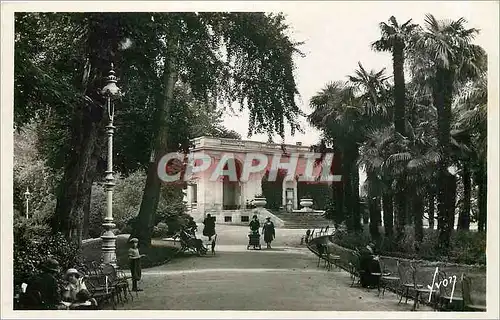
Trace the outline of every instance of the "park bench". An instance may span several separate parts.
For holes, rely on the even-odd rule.
[[[359,253],[356,249],[355,251],[350,252],[348,266],[349,264],[349,271],[351,279],[352,280],[351,287],[355,285],[356,284],[360,283],[361,275],[361,274],[365,271],[361,270],[360,259],[360,255]]]
[[[88,265],[80,267],[85,275],[85,282],[92,297],[97,301],[99,305],[110,302],[115,310],[117,302],[121,302],[123,305],[126,300],[128,302],[129,296],[133,301],[133,297],[128,280],[132,278],[126,275],[124,271],[109,264],[101,265],[95,262],[93,262]]]
[[[328,235],[329,228],[328,224],[325,229],[323,231],[323,235]]]
[[[471,295],[472,285],[472,279],[465,274],[462,274],[461,280],[462,284],[463,309],[465,311],[475,311],[486,312],[486,307],[487,306],[474,303],[474,302]]]
[[[382,273],[379,284],[379,297],[381,293],[383,298],[387,287],[393,287],[396,292],[398,287],[399,289],[400,284],[400,277],[397,275],[392,275],[392,272],[386,268],[386,266],[382,258],[379,260],[382,272]],[[399,266],[399,260],[396,260],[396,270],[398,270]]]
[[[400,294],[400,299],[398,303],[399,305],[404,297],[405,299],[405,305],[410,297],[414,300],[414,304],[412,310],[416,310],[420,296],[426,292],[424,290],[430,291],[424,287],[424,285],[417,283],[417,270],[413,261],[406,262],[400,261],[398,268],[398,272],[400,281],[398,290]]]
[[[336,266],[334,267],[337,268],[341,269],[341,256],[336,254],[335,255],[335,251],[332,246],[334,244],[328,242],[322,245],[322,249],[323,251],[321,256],[320,257],[325,263],[325,268],[326,266],[329,272],[332,268],[332,266]]]
[[[108,283],[106,275],[89,275],[85,277],[85,282],[88,289],[92,298],[96,300],[100,308],[107,303],[111,303],[114,310],[116,310],[116,289]]]
[[[455,294],[452,296],[451,289],[453,288],[450,286],[439,285],[439,289],[435,288],[433,289],[433,293],[431,298],[431,302],[434,309],[443,311],[446,310],[457,310],[455,309],[463,310],[463,298]],[[436,282],[442,284],[444,279],[448,279],[446,272],[440,269],[437,275]]]
[[[305,235],[302,236],[300,242],[300,243],[302,246],[305,242],[306,246],[308,244],[311,231],[309,228],[308,231],[307,229]]]
[[[311,242],[312,239],[314,239],[314,233],[316,229],[314,228],[313,228],[309,236],[308,242]]]
[[[324,228],[323,227],[318,231],[316,231],[316,237],[318,237],[322,235],[323,233]]]

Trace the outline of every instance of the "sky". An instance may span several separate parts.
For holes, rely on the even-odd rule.
[[[425,14],[431,13],[438,19],[457,19],[463,16],[468,22],[467,26],[482,29],[475,42],[487,49],[496,43],[491,41],[498,26],[498,15],[491,12],[499,13],[498,2],[488,1],[482,2],[478,1],[440,2],[429,1],[421,2],[414,1],[402,2],[366,2],[362,1],[344,2],[311,1],[305,3],[295,2],[281,3],[278,9],[286,15],[288,24],[292,27],[294,40],[306,42],[300,48],[306,56],[296,58],[296,79],[300,95],[299,107],[308,114],[311,110],[307,107],[309,100],[329,82],[339,80],[346,80],[347,75],[353,74],[359,60],[367,70],[386,68],[387,74],[392,75],[392,62],[390,53],[379,53],[372,51],[369,44],[380,38],[379,23],[388,20],[392,14],[401,24],[410,19],[424,27]],[[225,126],[240,133],[244,139],[267,141],[267,135],[255,135],[248,138],[248,113],[244,112],[236,116],[226,115],[224,121]],[[306,134],[297,133],[293,136],[287,131],[284,143],[294,144],[301,141],[305,146],[319,142],[320,132],[308,126],[304,118],[302,124]],[[282,142],[278,136],[274,142]]]

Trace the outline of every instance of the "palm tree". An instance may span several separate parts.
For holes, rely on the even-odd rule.
[[[387,81],[390,77],[385,74],[385,68],[378,71],[372,70],[368,73],[360,62],[358,62],[358,69],[355,70],[354,75],[347,76],[355,91],[354,93],[358,95],[365,107],[365,114],[370,117],[379,116],[385,117],[387,113],[387,102],[391,102],[388,98],[389,88]]]
[[[381,38],[372,43],[372,48],[376,51],[387,51],[392,52],[394,84],[394,90],[393,92],[394,98],[393,119],[396,132],[405,135],[405,110],[406,106],[405,99],[406,92],[405,85],[404,69],[405,61],[405,49],[409,43],[418,25],[412,24],[411,19],[399,26],[395,16],[390,16],[388,23],[382,22],[379,25],[381,33]],[[406,215],[406,204],[405,194],[402,192],[403,188],[400,188],[396,193],[396,213],[399,221],[403,222]],[[398,224],[398,238],[402,239],[405,228]]]
[[[308,117],[308,121],[315,127],[323,131],[323,135],[327,141],[332,142],[341,154],[344,196],[344,202],[347,213],[348,222],[347,224],[350,230],[361,230],[360,218],[359,197],[359,174],[356,162],[359,156],[359,145],[363,138],[360,128],[363,128],[363,117],[364,109],[354,94],[355,89],[344,82],[338,81],[329,84],[317,94],[311,98],[310,105],[313,111]]]
[[[463,191],[463,199],[458,221],[458,229],[468,230],[470,225],[471,198],[472,194],[471,185],[471,179],[474,172],[475,181],[479,189],[479,228],[482,232],[486,225],[486,208],[485,203],[486,183],[485,179],[487,139],[486,123],[487,95],[487,79],[486,72],[483,72],[478,79],[465,84],[460,91],[461,92],[455,100],[455,105],[453,110],[455,114],[454,121],[452,128],[452,143],[455,147],[461,167],[461,172]]]
[[[481,48],[471,43],[478,30],[473,28],[469,29],[465,28],[465,19],[438,21],[433,15],[427,14],[425,20],[425,30],[418,35],[413,52],[413,65],[412,71],[420,77],[430,80],[433,102],[438,114],[438,140],[439,150],[441,154],[438,169],[438,229],[440,230],[439,245],[444,249],[448,249],[452,226],[448,217],[451,215],[449,203],[450,194],[454,192],[454,178],[448,172],[448,167],[450,163],[451,149],[451,138],[450,133],[452,116],[451,108],[454,91],[458,81],[469,78],[479,73],[480,54]]]
[[[389,146],[394,142],[394,131],[392,127],[386,127],[368,132],[366,141],[362,144],[359,164],[364,167],[367,174],[367,193],[371,196],[382,197],[383,214],[383,221],[386,238],[392,239],[393,233],[393,199],[392,184],[393,180],[389,172],[385,170],[384,164],[390,153]],[[373,222],[378,222],[378,217],[375,217],[376,212],[370,211],[370,229],[372,237],[377,235],[378,231],[375,227],[379,227]],[[370,206],[372,210],[375,209]]]
[[[395,105],[394,110],[394,122],[396,131],[404,135],[405,133],[405,79],[404,74],[405,54],[404,56],[405,49],[414,33],[418,25],[411,23],[411,19],[401,25],[399,25],[395,17],[391,16],[389,19],[389,24],[382,22],[379,25],[381,33],[381,38],[378,40],[372,43],[372,48],[377,51],[387,51],[392,52],[393,62],[394,88],[394,101]]]
[[[385,73],[385,68],[378,71],[372,70],[368,73],[359,61],[358,68],[354,75],[348,76],[350,82],[356,90],[359,96],[360,101],[364,106],[364,110],[365,122],[362,131],[367,133],[374,129],[389,125],[388,112],[388,106],[391,101],[390,96],[390,88],[387,82],[388,78]],[[368,202],[370,221],[370,233],[373,239],[378,239],[379,235],[378,228],[381,222],[381,211],[380,213],[381,194],[380,190],[382,187],[375,171],[371,170],[371,168],[364,163],[367,174],[367,180],[366,187]]]

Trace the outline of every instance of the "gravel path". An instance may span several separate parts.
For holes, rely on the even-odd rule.
[[[277,230],[282,240],[276,242],[276,247],[270,250],[246,250],[246,228],[229,226],[218,227],[220,243],[215,256],[209,255],[201,257],[189,256],[176,259],[165,265],[143,270],[143,279],[139,285],[144,289],[133,301],[118,308],[125,310],[261,310],[292,311],[405,311],[411,309],[411,303],[398,305],[398,300],[394,294],[387,292],[383,298],[377,296],[377,290],[367,290],[356,287],[350,287],[350,277],[346,272],[338,270],[327,271],[323,268],[316,268],[317,258],[305,248],[297,248],[284,244],[299,241],[303,231],[281,229]],[[422,306],[421,311],[430,310]]]

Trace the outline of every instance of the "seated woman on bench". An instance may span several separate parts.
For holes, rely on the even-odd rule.
[[[90,294],[83,280],[83,276],[77,269],[71,268],[66,271],[65,277],[65,281],[68,283],[63,287],[62,296],[63,303],[71,309],[76,309],[84,307],[96,306],[97,304],[96,300],[90,297]]]
[[[362,287],[369,288],[374,288],[378,286],[379,278],[377,274],[381,273],[380,266],[378,259],[378,256],[375,255],[374,250],[375,244],[371,241],[366,247],[361,250],[360,263],[361,271],[362,271],[361,275],[360,280]]]

